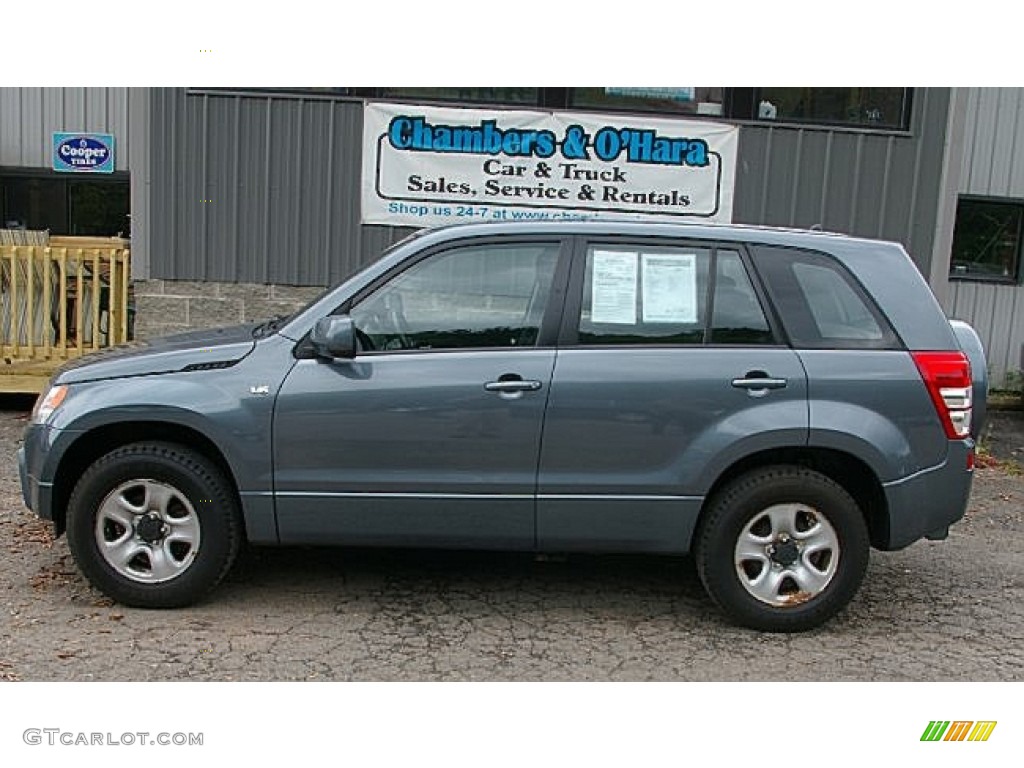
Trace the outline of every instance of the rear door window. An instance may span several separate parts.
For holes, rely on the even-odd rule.
[[[706,247],[617,244],[613,246],[593,245],[586,252],[580,307],[576,329],[580,345],[634,345],[773,344],[774,337],[739,252]]]
[[[738,253],[729,251],[718,251],[710,338],[712,344],[764,344],[773,343],[773,336],[748,274]]]

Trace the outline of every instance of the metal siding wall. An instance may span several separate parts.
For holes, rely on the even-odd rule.
[[[329,285],[354,272],[411,229],[359,225],[359,204],[361,167],[362,104],[329,100],[200,94],[186,94],[182,89],[152,89],[153,178],[152,197],[154,223],[150,275],[155,278],[306,285]]]
[[[1024,198],[1024,125],[1021,115],[1024,90],[1016,88],[972,88],[969,93],[968,104],[967,132],[962,170],[961,193]]]
[[[1011,144],[1007,167],[1009,175],[1007,187],[1007,194],[1016,197],[1024,197],[1024,148],[1018,140],[1024,133],[1024,92],[1020,89],[1013,89],[1014,104],[1012,112],[1008,111],[1006,117]]]
[[[205,100],[200,100],[198,108],[184,112],[181,116],[181,131],[188,139],[185,149],[189,162],[182,163],[183,171],[179,180],[180,196],[177,209],[177,220],[183,236],[181,251],[187,271],[192,274],[199,274],[208,260],[202,235],[208,206],[201,201],[206,197],[205,160],[210,148],[205,141],[205,127],[203,116],[205,109]]]
[[[169,172],[161,161],[169,154],[169,148],[172,144],[163,89],[151,89],[150,94],[149,158],[150,172],[150,214],[148,226],[151,237],[149,247],[149,276],[160,272],[167,259],[167,254],[177,252],[174,234],[174,224],[169,203],[165,201],[172,196],[160,187],[168,183],[167,178]]]
[[[268,130],[267,117],[270,104],[261,100],[240,99],[236,107],[239,122],[233,125],[234,135],[227,142],[237,160],[239,186],[237,195],[232,201],[231,217],[225,218],[227,212],[218,207],[218,221],[234,228],[230,236],[241,244],[237,252],[231,255],[231,268],[238,281],[262,279],[255,276],[266,274],[269,216],[269,183],[266,159]],[[214,257],[223,261],[223,255],[218,254]]]
[[[914,91],[913,117],[910,136],[770,125],[747,125],[741,126],[734,212],[735,222],[808,228],[819,223],[823,229],[856,235],[893,240],[903,243],[925,275],[928,271],[934,234],[949,95],[948,89],[918,89]]]
[[[1017,88],[971,88],[968,93],[965,142],[961,172],[960,194],[965,194],[1024,199],[1024,90]],[[1007,373],[1021,370],[1024,344],[1024,286],[952,280],[946,308],[950,316],[965,320],[974,326],[985,344],[992,379],[996,386],[1005,385]]]
[[[132,275],[138,278],[148,277],[150,244],[152,240],[152,217],[150,213],[150,152],[148,142],[150,138],[150,98],[147,88],[131,88],[127,90],[126,106],[129,116],[126,123],[126,134],[132,155],[126,159],[132,171],[130,194],[130,210],[132,218]],[[131,141],[131,132],[143,138],[138,141]]]
[[[949,316],[969,321],[981,337],[985,347],[989,365],[989,372],[995,386],[1004,386],[1008,372],[1021,371],[1022,362],[1021,357],[1024,341],[1024,288],[1011,285],[992,285],[976,282],[952,281],[947,309]]]
[[[210,154],[206,162],[206,182],[203,200],[210,200],[214,202],[201,204],[204,221],[204,251],[208,254],[219,254],[212,265],[215,280],[226,280],[237,258],[237,230],[231,223],[237,215],[238,179],[236,171],[239,155],[236,147],[234,151]],[[206,132],[212,143],[218,146],[227,146],[237,130],[238,110],[234,104],[221,121],[207,122]],[[230,226],[210,226],[211,205],[225,205],[224,215]]]
[[[122,171],[129,169],[128,88],[9,88],[0,88],[0,166],[50,169],[51,163],[52,131],[82,131],[111,133],[115,135],[115,168]]]

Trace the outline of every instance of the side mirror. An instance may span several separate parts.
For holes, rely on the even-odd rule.
[[[351,318],[346,315],[331,315],[318,320],[311,333],[310,339],[314,352],[318,357],[330,359],[344,358],[351,359],[356,356],[356,340],[354,324]]]

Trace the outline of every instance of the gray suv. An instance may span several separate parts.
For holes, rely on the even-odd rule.
[[[966,509],[985,394],[985,357],[971,328],[948,320],[901,246],[828,234],[767,229],[618,222],[471,224],[421,232],[394,246],[380,260],[294,315],[256,325],[177,336],[90,357],[62,370],[37,403],[19,458],[25,503],[63,533],[81,570],[98,589],[124,604],[148,607],[186,606],[207,593],[227,573],[241,545],[373,545],[567,552],[691,553],[710,597],[734,621],[759,629],[796,632],[819,625],[849,603],[865,574],[869,549],[895,550],[924,537],[941,538]]]

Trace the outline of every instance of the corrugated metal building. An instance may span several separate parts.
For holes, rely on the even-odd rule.
[[[732,220],[744,223],[820,228],[902,242],[950,312],[973,322],[988,344],[997,383],[1020,366],[1024,304],[1019,283],[1019,231],[1012,256],[982,249],[983,233],[973,237],[974,250],[953,259],[959,270],[949,279],[954,228],[966,199],[1015,203],[1024,197],[1024,123],[1018,89],[686,89],[711,103],[711,109],[689,114],[664,100],[607,89],[506,89],[506,101],[489,107],[477,89],[297,89],[287,92],[254,89],[0,89],[0,171],[5,219],[18,225],[18,200],[29,200],[26,183],[65,181],[50,167],[51,134],[58,131],[95,131],[116,136],[115,172],[104,182],[130,184],[131,231],[140,335],[247,319],[286,309],[372,260],[383,248],[411,231],[410,227],[362,223],[361,206],[366,101],[504,109],[517,108],[552,114],[589,110],[599,114],[703,119],[738,126]],[[74,205],[83,178],[75,176],[60,189],[68,201],[65,227],[88,230],[85,204]],[[998,275],[984,271],[999,259],[1006,263]]]
[[[945,304],[947,313],[970,322],[978,331],[985,343],[993,380],[999,385],[1021,387],[1020,371],[1024,366],[1024,289],[1021,285],[1021,243],[1024,213],[1024,88],[970,88],[961,94],[964,105],[957,202],[965,225],[979,218],[991,225],[981,230],[996,241],[989,246],[991,252],[1000,254],[1001,269],[983,274],[958,269],[957,253],[953,253],[953,268]]]

